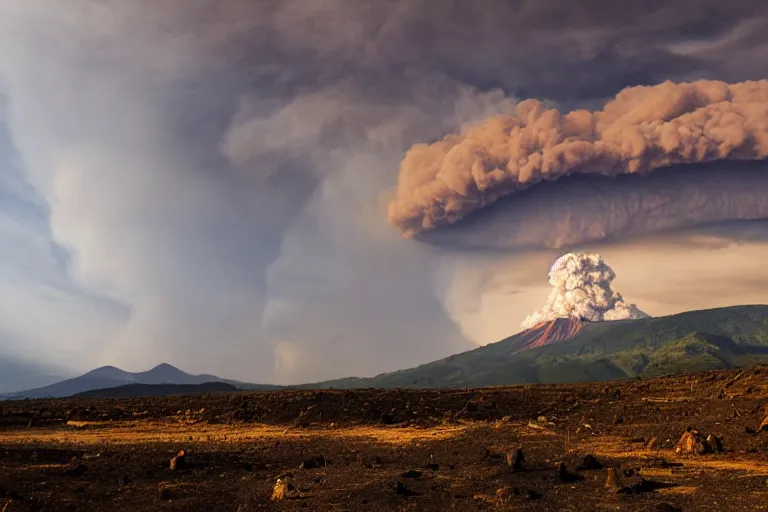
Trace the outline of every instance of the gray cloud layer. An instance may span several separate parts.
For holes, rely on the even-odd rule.
[[[733,82],[768,77],[766,5],[760,1],[582,2],[577,10],[567,0],[524,0],[488,6],[477,2],[414,0],[361,1],[357,0],[187,0],[75,0],[65,3],[0,0],[0,92],[7,100],[4,120],[26,177],[44,203],[51,244],[68,250],[68,267],[45,263],[70,287],[121,305],[116,315],[78,299],[78,317],[102,327],[84,337],[82,320],[45,332],[35,326],[33,309],[19,310],[9,295],[7,313],[35,332],[32,341],[45,351],[76,350],[84,366],[100,362],[145,367],[165,359],[188,368],[256,380],[300,380],[388,370],[447,354],[467,345],[459,330],[446,315],[431,275],[435,249],[405,242],[385,224],[387,192],[396,182],[397,164],[411,144],[438,139],[482,118],[515,112],[516,98],[541,97],[565,109],[594,106],[625,86],[707,78]]]
[[[752,220],[768,218],[768,200],[762,190],[768,190],[768,162],[717,162],[708,164],[678,166],[654,173],[611,178],[600,176],[573,176],[537,186],[504,199],[453,225],[438,228],[419,236],[425,241],[436,245],[475,248],[517,249],[526,248],[560,248],[654,232],[688,228],[732,220]]]

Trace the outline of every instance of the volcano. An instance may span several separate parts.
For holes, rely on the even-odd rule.
[[[525,350],[565,342],[577,335],[584,327],[586,321],[573,317],[568,318],[560,318],[545,322],[541,322],[533,327],[522,332],[509,339],[507,345],[510,349],[510,353],[513,354]]]
[[[627,319],[607,321],[591,321],[577,317],[549,320],[497,342],[416,367],[379,375],[371,378],[348,378],[301,386],[306,388],[419,387],[479,387],[524,384],[605,381],[703,371],[768,363],[768,305],[751,305],[686,312],[664,317]]]

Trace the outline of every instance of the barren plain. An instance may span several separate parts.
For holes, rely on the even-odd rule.
[[[651,379],[574,385],[526,385],[498,388],[443,390],[346,390],[242,392],[190,397],[30,400],[0,403],[0,511],[248,511],[252,510],[375,511],[561,510],[566,511],[768,511],[768,431],[760,427],[768,412],[768,366]],[[675,447],[687,429],[694,432],[693,453],[677,453]],[[282,499],[271,499],[278,479],[285,484]],[[184,451],[172,470],[171,458]]]

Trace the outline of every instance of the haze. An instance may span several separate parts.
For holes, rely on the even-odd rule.
[[[368,376],[423,363],[514,334],[526,317],[546,302],[548,268],[566,251],[598,252],[617,274],[613,285],[627,301],[653,316],[710,307],[768,302],[766,172],[768,78],[768,4],[761,0],[584,1],[550,0],[479,2],[415,0],[69,0],[0,0],[0,362],[21,373],[74,374],[107,364],[138,372],[165,361],[189,371],[264,383],[298,383],[351,375]],[[705,121],[740,114],[742,131],[703,130],[725,145],[697,153],[665,142],[651,148],[654,158],[632,153],[643,166],[624,165],[628,150],[611,151],[611,172],[601,172],[594,158],[558,159],[573,166],[535,168],[522,179],[517,167],[486,188],[478,187],[476,161],[508,170],[530,152],[468,150],[447,160],[439,141],[482,132],[508,150],[513,144],[494,123],[535,119],[529,98],[549,125],[533,152],[561,139],[568,111],[599,111],[626,87],[717,81]],[[604,174],[651,174],[610,178],[602,206],[589,199]],[[619,149],[632,130],[622,123],[609,140]],[[590,131],[566,132],[581,143],[604,144]],[[656,117],[631,118],[641,124],[675,118],[662,108]],[[9,370],[0,374],[0,392],[19,380]],[[676,93],[661,89],[659,105]],[[452,175],[444,161],[459,162]],[[678,163],[682,169],[650,170]],[[696,111],[705,104],[682,102]]]

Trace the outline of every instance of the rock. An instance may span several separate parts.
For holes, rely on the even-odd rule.
[[[676,446],[674,451],[678,454],[687,453],[693,453],[701,455],[712,451],[703,436],[697,431],[693,430],[687,430],[681,437]]]
[[[718,437],[711,434],[707,437],[706,442],[709,447],[713,452],[718,453],[722,453],[723,451],[722,440]]]
[[[683,509],[672,505],[668,503],[659,503],[654,507],[653,512],[683,512]]]
[[[508,466],[512,468],[513,472],[520,472],[526,470],[525,459],[524,453],[522,448],[518,448],[507,453],[506,458],[506,462]]]
[[[583,458],[581,465],[576,468],[580,471],[591,470],[599,470],[604,468],[603,464],[598,461],[593,455],[589,454]]]
[[[290,482],[290,477],[286,476],[282,478],[278,478],[273,488],[273,491],[270,500],[277,501],[296,498],[300,496],[298,492]]]
[[[400,483],[402,482],[397,482],[396,487],[396,494],[402,496],[419,496],[422,494],[407,488],[404,484]]]
[[[621,424],[623,423],[623,419],[621,415],[615,415],[612,420],[612,424],[615,425]]]
[[[317,455],[303,461],[300,465],[300,469],[315,469],[325,467],[327,463],[326,459],[321,455]]]
[[[161,487],[159,491],[159,499],[165,501],[171,499],[171,494],[169,489],[165,487]]]
[[[186,454],[185,450],[180,450],[177,455],[170,460],[170,470],[174,471],[181,470],[185,469],[187,465],[186,462]]]
[[[607,471],[607,476],[605,486],[605,488],[613,490],[618,490],[622,488],[622,484],[617,468],[609,468]]]
[[[569,472],[565,463],[560,462],[555,465],[555,480],[561,482],[568,483],[572,483],[583,479],[583,477],[579,475],[575,474]]]
[[[435,463],[431,463],[426,465],[425,464],[424,468],[427,469],[434,471],[438,471],[440,467],[439,464]]]
[[[653,437],[647,442],[646,447],[646,449],[654,449],[658,441],[658,439],[657,437]]]
[[[131,481],[130,477],[124,476],[119,476],[117,480],[118,486],[122,487],[129,484]]]
[[[422,473],[418,471],[414,470],[409,470],[401,475],[402,478],[412,479],[416,478],[420,478],[422,477]]]

